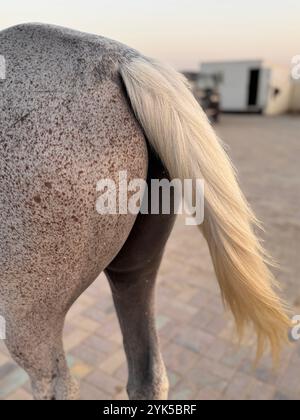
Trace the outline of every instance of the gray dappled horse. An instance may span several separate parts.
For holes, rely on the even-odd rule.
[[[78,396],[77,387],[70,375],[65,358],[62,341],[64,319],[71,305],[104,269],[109,280],[123,335],[129,370],[128,392],[131,399],[162,399],[167,397],[168,381],[159,349],[155,327],[154,300],[155,280],[165,245],[174,223],[174,215],[98,214],[95,209],[97,197],[96,184],[99,179],[116,179],[119,171],[127,170],[128,180],[161,178],[166,177],[195,180],[203,177],[205,181],[205,220],[201,230],[207,240],[224,300],[233,312],[240,334],[245,324],[253,323],[258,336],[258,355],[263,350],[265,341],[270,341],[275,357],[290,325],[280,300],[272,289],[273,278],[265,263],[264,251],[251,229],[256,221],[239,188],[229,161],[204,114],[190,92],[183,77],[167,66],[145,57],[128,47],[105,38],[47,25],[24,24],[0,32],[0,53],[6,59],[6,78],[0,82],[0,313],[7,321],[7,346],[12,356],[30,375],[35,399],[72,399]]]

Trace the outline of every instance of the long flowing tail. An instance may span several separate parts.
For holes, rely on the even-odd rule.
[[[135,114],[143,128],[148,140],[162,160],[170,174],[171,178],[190,179],[204,178],[205,182],[205,221],[201,228],[208,243],[215,270],[225,303],[229,306],[235,318],[239,334],[243,335],[244,327],[248,324],[253,324],[258,337],[257,357],[261,356],[269,340],[274,358],[278,357],[282,344],[287,340],[290,321],[285,311],[284,305],[273,289],[276,283],[268,267],[266,254],[254,233],[253,227],[258,223],[238,185],[232,165],[206,116],[190,91],[184,77],[168,66],[143,57],[135,57],[120,64],[120,72]]]

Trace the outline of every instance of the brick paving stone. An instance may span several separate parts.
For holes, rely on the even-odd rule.
[[[228,320],[224,313],[223,314],[219,314],[215,315],[213,319],[205,325],[205,331],[215,336],[220,336],[225,329],[226,331],[228,324]]]
[[[210,373],[220,378],[225,381],[229,381],[234,375],[236,370],[235,368],[228,367],[221,363],[210,359],[208,357],[204,357],[200,359],[199,358],[196,364],[193,368],[192,370],[193,374],[194,377],[199,376],[201,376],[201,372],[205,372]]]
[[[243,363],[245,364],[249,361],[248,370],[245,370],[244,373],[253,373],[253,366],[254,368],[253,362],[255,358],[255,351],[252,351],[252,348],[238,345],[233,343],[228,345],[226,350],[221,360],[221,361],[225,366],[239,368]],[[252,357],[249,359],[249,356],[252,352]]]
[[[80,300],[81,305],[85,307],[89,307],[97,303],[99,299],[97,297],[95,293],[93,296],[90,296],[86,293],[85,293],[81,295]]]
[[[69,334],[65,336],[64,343],[64,347],[67,352],[71,350],[79,344],[86,338],[89,336],[89,332],[88,331],[77,328]]]
[[[168,343],[176,337],[182,330],[184,324],[172,322],[172,323],[169,324],[161,328],[159,332],[159,335],[161,342],[164,341],[164,343]]]
[[[79,380],[81,380],[85,377],[93,370],[93,366],[92,366],[80,361],[76,361],[78,362],[75,362],[71,369],[71,372],[73,376]]]
[[[217,361],[220,361],[224,355],[225,355],[228,348],[229,344],[227,341],[223,340],[218,337],[214,337],[212,343],[208,346],[207,350],[206,355],[209,359]]]
[[[6,397],[6,400],[21,400],[23,401],[28,400],[32,400],[33,398],[30,392],[29,392],[22,388],[18,388],[17,390],[10,394]]]
[[[265,365],[260,364],[256,367],[254,367],[253,363],[253,359],[246,359],[241,365],[239,370],[244,373],[249,374],[255,377],[257,380],[262,382],[266,384],[274,384],[278,380],[278,376],[277,372],[273,369],[270,361],[270,365],[269,367],[263,366]]]
[[[194,390],[183,385],[178,389],[171,390],[169,398],[171,400],[184,400],[193,399],[195,395],[195,390]]]
[[[196,400],[207,401],[214,401],[221,400],[221,393],[211,388],[202,388],[197,394],[195,398]]]
[[[187,380],[188,383],[192,383],[190,382],[193,381],[193,385],[197,391],[206,390],[206,391],[211,390],[212,390],[221,394],[225,389],[228,384],[228,382],[218,376],[211,373],[212,372],[204,371],[200,373],[198,370],[198,376],[194,375],[192,376],[188,375]]]
[[[156,326],[158,330],[162,329],[163,327],[169,323],[170,319],[170,318],[164,315],[158,315],[156,318]]]
[[[292,395],[285,394],[280,391],[276,391],[274,396],[273,399],[273,400],[280,401],[287,401],[292,400],[294,399],[290,396]],[[300,398],[294,398],[297,400]]]
[[[178,373],[182,375],[194,365],[198,359],[198,355],[193,351],[186,349],[179,345],[175,343],[170,343],[167,347],[163,352],[163,356],[166,363],[167,367]]]
[[[246,399],[249,400],[256,400],[254,401],[261,400],[272,400],[274,396],[275,392],[275,386],[269,385],[263,382],[258,381],[254,380],[251,385],[250,389],[247,391],[246,395]]]
[[[96,334],[102,337],[104,337],[109,338],[112,334],[113,336],[116,332],[120,332],[120,329],[118,321],[115,314],[113,314],[106,317],[105,321],[97,331],[96,329]]]
[[[0,340],[0,353],[5,356],[5,355],[9,355],[9,353],[5,345],[5,340]]]
[[[292,344],[291,348],[287,349],[282,356],[282,359],[284,356],[285,360],[288,358],[289,358],[290,362],[294,364],[299,364],[300,366],[300,342],[298,343],[296,343]]]
[[[84,381],[80,383],[80,399],[83,400],[106,400],[111,398],[111,396],[98,388]]]
[[[194,287],[184,286],[184,288],[176,297],[176,299],[185,303],[191,303],[191,298],[195,296],[196,295],[198,290]],[[195,306],[197,309],[197,305],[192,305]]]
[[[22,388],[23,389],[27,392],[31,394],[31,384],[29,378],[28,379],[25,383]]]
[[[211,321],[215,318],[215,314],[211,312],[207,309],[206,308],[197,312],[197,314],[192,318],[190,322],[190,326],[197,328],[203,329],[204,328],[209,329],[207,328],[206,328]]]
[[[198,392],[202,390],[212,390],[216,392],[221,393],[225,390],[228,383],[226,380],[208,370],[195,367],[189,371],[185,374],[180,384],[187,384],[194,388]]]
[[[9,361],[0,366],[0,378],[2,378],[6,376],[16,369],[16,365],[10,361]]]
[[[124,364],[125,364],[126,359],[124,349],[120,349],[115,352],[108,357],[104,360],[103,360],[99,366],[100,369],[107,374],[112,375],[115,373],[118,368]]]
[[[298,394],[300,400],[300,391],[299,370],[299,364],[296,364],[290,363],[287,368],[283,374],[278,380],[277,384],[277,388],[279,391],[283,391],[288,392],[292,395]]]
[[[182,345],[188,349],[192,350],[198,353],[205,353],[213,341],[214,340],[214,336],[198,329],[190,327],[186,327],[185,330],[181,331],[176,338],[175,341],[177,344]]]
[[[103,362],[107,356],[107,354],[97,349],[94,349],[85,345],[86,344],[81,344],[76,347],[75,347],[71,350],[71,354],[76,358],[84,362],[93,366],[98,365]]]
[[[2,378],[0,380],[0,398],[2,399],[18,389],[18,388],[23,386],[26,382],[28,380],[28,376],[26,374],[23,370],[19,368],[15,368],[14,370],[10,372]]]
[[[106,314],[99,310],[98,306],[94,305],[86,309],[82,312],[82,315],[87,317],[100,323],[104,322],[106,319]]]
[[[215,293],[212,298],[207,305],[208,309],[209,309],[216,314],[218,314],[221,316],[218,318],[222,319],[226,319],[227,314],[221,297],[220,292]]]
[[[125,385],[121,383],[121,381],[111,376],[106,374],[99,369],[97,368],[86,377],[85,380],[86,382],[95,387],[110,395],[115,395],[121,392],[125,387]]]
[[[221,330],[218,336],[223,339],[228,341],[231,343],[235,342],[238,343],[238,341],[236,335],[236,330],[234,326],[233,322],[228,322],[225,327]],[[218,317],[219,319],[219,316]]]
[[[116,394],[114,399],[117,400],[128,400],[128,398],[126,390],[125,389],[123,390],[119,393]]]
[[[213,294],[213,293],[204,289],[199,287],[198,291],[192,298],[190,302],[197,308],[202,312],[204,307],[207,310],[209,307],[209,303],[212,299],[214,295]]]
[[[110,353],[114,351],[118,348],[118,345],[114,342],[111,341],[104,337],[105,338],[98,336],[100,335],[90,335],[82,341],[82,344],[93,349],[97,351],[100,351],[104,353]]]
[[[95,332],[99,327],[99,322],[96,321],[92,319],[82,315],[79,315],[75,317],[69,322],[73,325],[74,325],[74,328],[80,328],[83,330],[89,331],[91,333]]]
[[[10,362],[10,360],[9,356],[1,352],[0,353],[0,367],[5,364],[9,362]],[[0,377],[1,379],[1,375]]]
[[[69,322],[67,321],[64,326],[64,337],[68,336],[69,335],[75,331],[77,330],[76,325],[75,325],[71,322]]]
[[[197,287],[198,286],[201,290],[205,290],[210,293],[219,295],[219,291],[217,289],[217,284],[215,276],[211,267],[211,270],[207,271],[208,270],[198,269],[194,269],[193,272],[187,279],[188,284],[192,286]],[[207,263],[209,256],[208,251],[205,259]],[[203,239],[203,243],[202,246],[206,246],[206,245]]]
[[[171,388],[174,388],[177,383],[179,382],[182,377],[182,376],[177,373],[176,373],[169,368],[168,371],[168,377],[169,383]]]
[[[122,345],[123,341],[123,339],[120,331],[118,327],[118,330],[114,333],[109,336],[109,339],[113,342],[117,343],[119,346]]]
[[[173,319],[182,322],[186,322],[189,320],[197,313],[198,309],[188,304],[179,302],[174,300],[175,301],[162,300],[161,298],[161,303],[164,313],[164,314]]]
[[[77,315],[80,314],[85,311],[88,306],[88,305],[86,302],[82,303],[81,300],[77,302],[77,304],[72,306],[67,315],[69,319],[71,319]]]
[[[127,384],[128,373],[128,369],[126,364],[123,364],[115,371],[113,376],[119,380],[121,380],[125,387],[126,382]]]
[[[229,400],[245,400],[248,392],[251,386],[252,381],[253,383],[253,379],[251,376],[241,373],[237,373],[230,382],[229,382],[227,387],[223,394],[223,398]]]

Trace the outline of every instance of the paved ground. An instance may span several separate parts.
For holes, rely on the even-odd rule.
[[[223,311],[206,244],[195,228],[184,226],[183,220],[179,219],[168,245],[159,277],[157,322],[164,356],[171,382],[171,399],[300,399],[300,344],[295,344],[285,351],[280,369],[276,372],[271,371],[269,358],[265,357],[256,371],[252,370],[253,340],[251,336],[241,349],[235,345],[231,317]],[[282,284],[284,294],[294,305],[294,312],[300,314],[300,280],[298,276],[300,269],[300,223],[299,219],[300,197],[299,157],[300,153],[300,117],[287,117],[269,118],[254,116],[225,116],[217,129],[229,147],[229,151],[239,171],[241,182],[247,196],[266,226],[266,245],[282,265],[282,270],[277,275]],[[126,368],[119,330],[110,294],[105,279],[101,276],[80,298],[70,312],[65,330],[65,345],[73,373],[81,380],[82,399],[125,399]],[[3,344],[0,342],[0,399],[31,399],[26,375],[9,358]]]

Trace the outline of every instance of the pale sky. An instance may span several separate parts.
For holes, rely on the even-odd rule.
[[[252,59],[260,58],[277,63],[289,65],[293,56],[300,54],[300,0],[149,0],[0,0],[0,29],[24,22],[42,22],[60,25],[113,38],[138,49],[146,55],[167,61],[179,69],[195,69],[201,61],[227,59]]]

